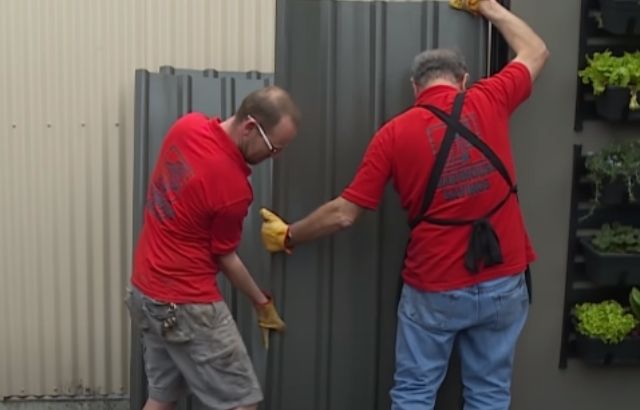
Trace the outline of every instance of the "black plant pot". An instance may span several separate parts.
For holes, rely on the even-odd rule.
[[[640,6],[636,0],[599,0],[601,8],[601,13],[603,29],[614,34],[640,34]]]
[[[632,364],[640,363],[640,338],[628,337],[618,344],[606,344],[598,339],[590,338],[579,333],[576,333],[576,350],[580,357],[585,361],[592,364]]]
[[[584,251],[585,267],[585,274],[594,284],[605,286],[623,286],[640,285],[640,254],[623,254],[603,253],[597,250],[591,243],[591,237],[584,237],[580,239]]]
[[[627,187],[624,181],[620,179],[616,179],[616,180],[608,182],[602,184],[599,201],[603,205],[609,206],[614,205],[619,205],[627,202],[628,196]]]
[[[635,184],[634,185],[632,189],[632,190],[634,197],[635,202],[633,203],[640,203],[640,182],[639,182]]]
[[[608,120],[616,122],[636,121],[640,120],[640,110],[632,111],[629,107],[631,97],[629,88],[615,87],[609,87],[604,91],[605,92],[595,97],[596,106],[596,110],[599,116]]]

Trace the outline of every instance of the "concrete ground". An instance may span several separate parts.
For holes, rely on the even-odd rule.
[[[53,400],[49,401],[45,400],[16,400],[0,401],[0,410],[129,410],[129,399],[111,399],[97,400],[93,399],[91,400]]]

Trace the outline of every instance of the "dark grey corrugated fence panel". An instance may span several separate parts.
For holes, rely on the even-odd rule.
[[[228,92],[225,77],[215,70],[199,71],[194,70],[176,69],[169,66],[165,66],[160,69],[161,73],[183,76],[188,76],[191,80],[191,97],[192,111],[201,112],[210,115],[215,115],[222,116],[229,112],[229,104],[227,96]],[[234,313],[235,300],[236,296],[230,283],[222,275],[217,279],[222,293]]]
[[[275,299],[279,299],[280,295],[272,290],[271,285],[270,256],[263,248],[260,237],[261,219],[258,212],[261,206],[269,206],[272,201],[272,161],[266,161],[253,167],[251,178],[254,194],[254,201],[244,222],[242,243],[239,250],[239,254],[256,280],[264,289],[273,292]],[[268,357],[268,353],[264,348],[261,342],[261,336],[257,326],[253,307],[246,297],[242,296],[237,301],[236,321],[245,341],[260,383],[265,387]],[[273,75],[266,75],[254,72],[248,73],[231,73],[227,76],[230,86],[229,100],[231,104],[231,112],[235,113],[243,99],[254,90],[273,84]]]
[[[371,136],[384,121],[409,106],[413,98],[409,81],[412,58],[421,50],[434,47],[458,47],[467,57],[473,79],[485,74],[486,66],[486,28],[478,20],[449,9],[446,4],[432,2],[388,3],[280,0],[278,4],[276,83],[288,89],[301,106],[304,118],[299,138],[275,165],[275,205],[288,219],[297,219],[340,192],[353,176]],[[292,257],[277,256],[273,259],[274,277],[284,297],[283,307],[289,330],[274,354],[274,365],[268,374],[269,409],[389,409],[388,391],[392,379],[395,330],[395,307],[399,272],[407,236],[406,217],[393,193],[387,191],[380,213],[366,215],[351,231],[298,248]],[[457,390],[455,394],[440,401],[440,407],[449,409],[459,407]]]
[[[133,215],[133,244],[137,242],[139,232],[142,225],[142,215],[145,202],[147,182],[159,150],[162,137],[172,122],[185,112],[189,108],[182,91],[186,78],[149,73],[145,70],[136,70],[135,99],[134,154]],[[146,397],[146,380],[141,347],[139,343],[140,334],[134,325],[132,331],[131,399],[131,408],[142,408]]]
[[[261,221],[258,210],[262,206],[269,205],[272,201],[272,161],[266,161],[252,168],[251,181],[254,193],[254,201],[244,222],[242,243],[238,252],[259,285],[267,290],[271,290],[271,277],[269,267],[270,256],[263,248],[260,238]],[[245,296],[235,298],[234,308],[236,321],[247,347],[260,382],[263,387],[266,383],[266,371],[268,355],[261,342],[261,337],[256,322],[254,310],[251,304]],[[247,73],[224,73],[228,86],[227,98],[231,115],[238,109],[241,102],[248,94],[257,89],[273,84],[273,75],[254,72]],[[273,292],[276,299],[280,296],[277,292]]]
[[[213,70],[199,70],[179,69],[169,66],[161,66],[159,72],[162,74],[181,76],[188,76],[191,80],[191,110],[205,113],[209,115],[218,115],[224,117],[228,116],[228,111],[225,84],[226,77],[224,73]]]
[[[134,209],[133,229],[135,244],[141,225],[148,178],[153,167],[166,131],[179,116],[192,111],[202,112],[208,115],[226,118],[234,112],[243,98],[252,91],[273,83],[273,75],[254,72],[220,72],[211,69],[202,71],[178,69],[164,65],[157,74],[144,70],[136,70],[136,94],[134,152]],[[266,162],[254,168],[251,178],[254,189],[254,204],[245,222],[245,232],[239,253],[260,284],[269,290],[269,258],[260,245],[257,207],[271,203],[271,162]],[[236,292],[221,274],[219,281],[224,296],[231,306],[260,379],[264,383],[267,361],[267,352],[262,348],[251,305],[244,297],[236,298]],[[138,331],[134,328],[132,334],[131,395],[131,408],[141,408],[146,398],[146,384]],[[202,408],[201,404],[193,397],[179,403],[179,409]]]
[[[192,83],[189,92],[190,97],[191,111],[202,112],[211,116],[218,116],[225,118],[233,114],[244,97],[255,90],[273,83],[273,75],[256,72],[220,72],[212,69],[206,70],[178,69],[170,66],[161,66],[160,73],[164,74],[188,77]],[[255,195],[255,203],[270,201],[270,197],[264,197],[265,193],[271,191],[270,164],[262,164],[253,168],[251,179],[255,189],[259,187],[263,195]],[[218,280],[223,294],[239,324],[245,323],[238,315],[245,317],[247,304],[237,297],[237,293],[222,274]],[[251,233],[245,230],[242,246],[240,252],[248,255],[248,259],[253,259],[257,253],[263,254],[262,248],[250,247]],[[260,271],[264,270],[264,266],[258,266]],[[262,186],[266,182],[268,186]],[[245,332],[245,336],[249,334]]]

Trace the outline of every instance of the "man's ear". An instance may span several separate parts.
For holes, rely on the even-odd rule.
[[[467,89],[470,76],[469,73],[465,73],[465,74],[462,81],[461,88],[464,92]]]
[[[419,93],[419,88],[417,84],[416,83],[413,78],[411,78],[411,82],[414,95],[414,97],[417,97]]]
[[[240,130],[243,136],[245,136],[252,132],[256,127],[256,126],[255,122],[248,117],[245,118],[245,119],[241,121],[240,126]]]

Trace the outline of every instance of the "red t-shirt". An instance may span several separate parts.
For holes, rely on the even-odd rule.
[[[443,291],[466,287],[484,281],[521,272],[535,259],[516,196],[512,195],[503,207],[489,219],[499,239],[503,258],[503,264],[481,269],[476,275],[471,273],[464,267],[464,259],[472,229],[471,225],[457,226],[444,226],[423,222],[413,230],[402,273],[405,283],[424,291]],[[427,183],[447,126],[428,110],[421,108],[411,108],[385,124],[373,138],[354,179],[342,194],[345,199],[367,209],[376,209],[380,201],[386,183],[390,177],[411,220],[419,216]],[[449,155],[428,215],[440,219],[478,219],[483,217],[504,198],[509,189],[508,185],[483,154],[458,135]],[[462,122],[490,147],[504,163],[513,181],[517,184],[509,137],[509,116],[530,95],[532,82],[528,68],[514,61],[496,75],[479,81],[467,90],[461,118]],[[431,104],[451,114],[457,90],[451,86],[437,85],[424,90],[417,98],[416,105]]]
[[[164,141],[148,187],[143,226],[134,256],[132,283],[147,296],[163,302],[186,303],[208,303],[222,300],[216,281],[217,268],[216,256],[228,254],[235,251],[240,242],[243,222],[253,198],[252,190],[248,178],[250,171],[240,151],[221,127],[219,119],[210,119],[200,113],[191,113],[180,118],[170,129]]]

